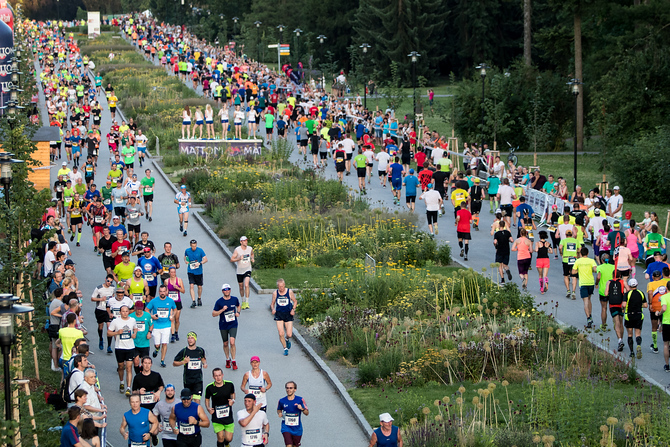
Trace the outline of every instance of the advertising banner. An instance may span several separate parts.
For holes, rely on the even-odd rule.
[[[88,38],[94,38],[100,35],[100,29],[101,25],[100,18],[100,14],[99,10],[94,12],[88,12]]]
[[[242,158],[250,156],[254,158],[261,155],[263,144],[263,140],[179,140],[179,145],[180,153],[189,156],[215,158],[225,157],[230,158]]]
[[[12,86],[10,73],[14,50],[13,47],[13,30],[4,21],[0,21],[0,107],[5,107],[10,99],[10,89]]]

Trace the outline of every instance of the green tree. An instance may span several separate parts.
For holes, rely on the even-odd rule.
[[[497,74],[491,77],[489,93],[483,104],[484,110],[484,125],[478,125],[483,137],[479,141],[484,141],[490,136],[493,141],[493,147],[497,149],[497,142],[501,134],[506,134],[510,131],[510,127],[515,124],[514,120],[510,118],[509,108],[506,99],[506,90],[504,86],[506,79],[505,75]]]
[[[381,91],[381,95],[386,101],[388,107],[395,111],[399,109],[407,97],[401,85],[401,79],[399,71],[399,64],[394,61],[391,64],[391,75],[390,79],[386,85]]]
[[[520,117],[519,119],[523,127],[524,134],[534,153],[534,158],[533,165],[537,166],[537,154],[538,149],[545,150],[549,147],[551,140],[551,125],[550,118],[555,107],[550,105],[544,100],[541,79],[538,75],[536,79],[534,95],[530,102],[530,107],[526,112],[526,118]]]

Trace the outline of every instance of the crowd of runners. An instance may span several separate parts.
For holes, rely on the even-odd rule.
[[[96,431],[114,422],[107,415],[85,336],[95,338],[80,321],[87,292],[79,289],[75,261],[79,244],[84,231],[91,231],[92,245],[101,262],[100,283],[89,295],[95,310],[99,350],[115,355],[120,391],[129,397],[130,409],[123,415],[120,430],[131,445],[146,445],[160,437],[165,445],[201,445],[201,430],[212,425],[219,447],[230,444],[236,424],[241,428],[243,446],[265,445],[270,432],[266,394],[273,382],[254,355],[240,385],[244,406],[235,413],[236,386],[224,378],[224,369],[237,370],[236,343],[239,313],[249,308],[249,282],[254,255],[244,236],[230,259],[237,267],[238,297],[229,283],[223,283],[221,298],[210,304],[221,334],[225,364],[209,362],[194,330],[186,333],[186,346],[177,352],[170,365],[183,369],[183,388],[164,383],[153,362],[168,368],[167,347],[179,342],[182,306],[189,296],[191,309],[203,306],[202,287],[208,256],[195,239],[180,257],[165,240],[161,252],[151,239],[155,180],[151,170],[144,168],[147,138],[133,120],[117,122],[114,86],[102,87],[102,76],[89,70],[89,61],[81,54],[73,36],[54,26],[32,27],[31,40],[50,123],[61,130],[61,141],[51,142],[52,162],[62,164],[53,187],[54,198],[42,221],[40,233],[57,230],[40,255],[42,273],[49,278],[49,303],[52,369],[64,371],[69,422],[63,431],[64,445],[95,445]],[[305,81],[302,71],[285,66],[280,74],[237,53],[236,48],[219,48],[197,39],[180,27],[167,26],[135,17],[120,22],[123,30],[140,51],[215,99],[221,109],[183,110],[182,138],[258,138],[258,126],[263,124],[265,141],[294,138],[305,162],[310,151],[313,168],[323,169],[332,160],[340,182],[355,168],[360,194],[365,194],[373,180],[391,191],[396,206],[404,199],[408,211],[416,212],[416,199],[424,203],[429,232],[433,235],[453,223],[462,259],[467,262],[473,231],[479,231],[479,217],[485,200],[496,219],[490,229],[492,258],[498,265],[500,283],[513,280],[509,257],[516,251],[517,273],[526,291],[531,269],[536,268],[540,293],[547,293],[551,258],[560,259],[567,299],[582,298],[588,328],[594,324],[592,298],[597,290],[603,326],[609,310],[622,352],[626,337],[631,356],[640,358],[644,315],[650,316],[652,335],[651,352],[659,353],[657,332],[662,332],[666,371],[670,371],[670,320],[668,286],[670,270],[656,215],[645,216],[643,223],[623,218],[623,199],[617,186],[603,196],[598,189],[569,191],[564,180],[500,162],[487,148],[468,147],[462,171],[454,162],[442,137],[424,127],[419,138],[411,122],[400,122],[392,111],[366,111],[358,99],[331,98],[322,87]],[[302,417],[310,413],[294,382],[288,381],[276,408],[286,446],[300,446]],[[284,356],[290,353],[296,294],[280,279],[271,304]],[[530,189],[558,197],[570,204],[560,211],[556,206],[541,217],[525,200]],[[390,414],[384,413],[370,445],[403,445]],[[191,197],[183,184],[174,199],[180,236],[187,237]],[[634,267],[638,261],[645,263],[646,289],[639,286]],[[113,121],[109,129],[100,129],[104,98]],[[213,382],[205,386],[205,370],[211,367]],[[453,214],[445,218],[447,202],[451,203]]]

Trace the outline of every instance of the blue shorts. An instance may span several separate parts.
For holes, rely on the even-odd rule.
[[[580,294],[581,298],[587,298],[593,295],[595,286],[593,285],[589,285],[585,286],[580,286]]]
[[[72,152],[74,153],[79,152],[81,152],[81,147],[79,146],[73,146],[72,148]]]
[[[224,120],[223,118],[221,121],[222,124],[226,124],[229,123],[229,120],[227,119]]]
[[[203,121],[201,120],[197,120],[196,123],[196,125],[202,125],[203,123]]]
[[[137,151],[139,152],[146,153],[146,147],[137,147]]]
[[[213,120],[206,120],[206,122],[205,120],[206,124],[213,124]]]
[[[191,121],[183,121],[183,123],[181,124],[186,125],[190,125],[191,123]]]
[[[391,183],[394,190],[400,190],[402,187],[402,178],[392,178]]]

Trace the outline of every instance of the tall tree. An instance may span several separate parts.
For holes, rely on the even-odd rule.
[[[523,55],[524,57],[524,61],[527,66],[531,66],[532,62],[531,43],[532,21],[532,7],[531,0],[524,0],[523,14],[524,32],[524,51]]]

